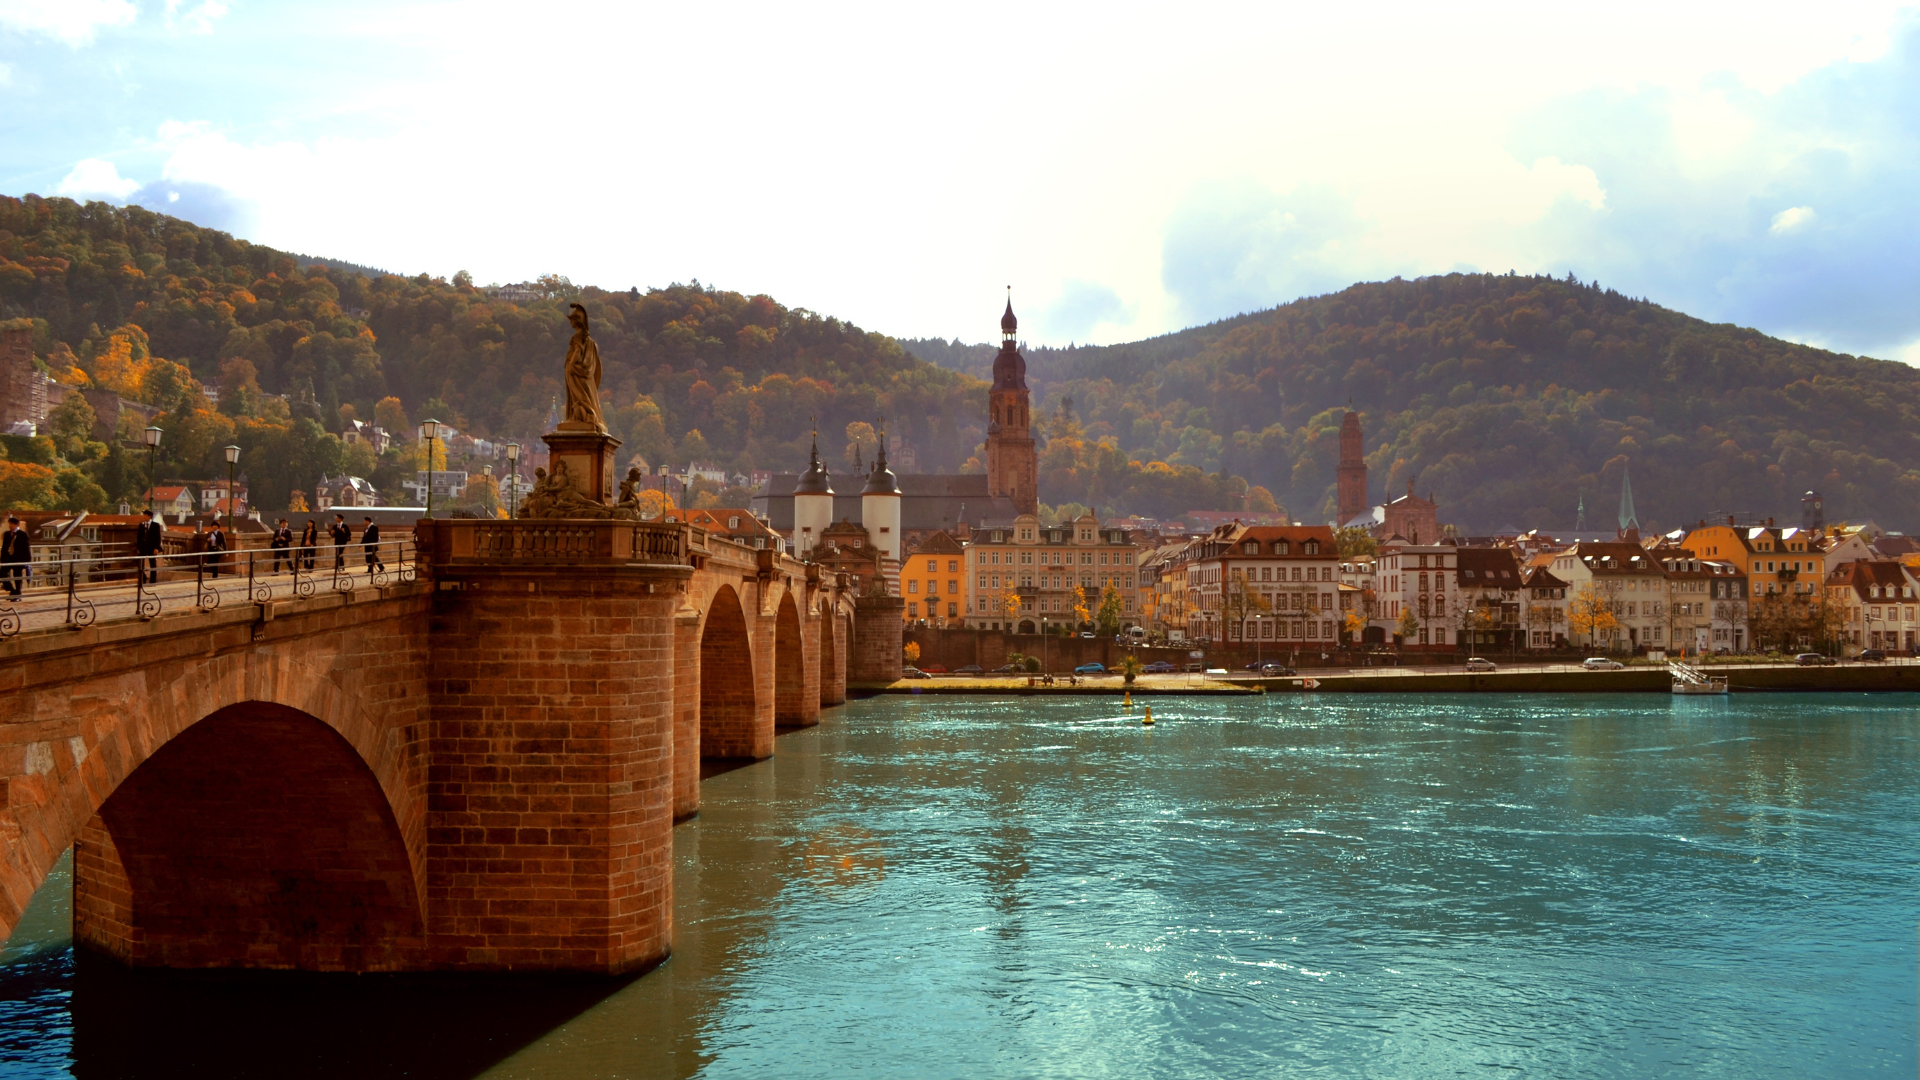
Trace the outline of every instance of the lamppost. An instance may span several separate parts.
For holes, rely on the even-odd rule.
[[[506,455],[510,466],[509,491],[509,518],[516,516],[517,508],[517,490],[518,478],[517,463],[519,458],[521,447],[519,443],[511,441],[506,444]]]
[[[489,464],[483,466],[483,476],[490,482],[485,485],[489,493],[493,493],[494,488],[491,482],[493,475],[493,466]],[[489,512],[497,513],[497,497],[495,503],[495,508]]]
[[[434,449],[440,426],[438,421],[430,418],[420,425],[420,435],[427,445],[426,464],[427,475],[425,516],[428,520],[432,518],[432,493],[434,470]]]
[[[149,451],[149,475],[148,510],[152,511],[154,507],[154,489],[156,481],[156,460],[157,448],[160,443],[163,432],[158,426],[150,426],[145,429],[144,436],[146,445]]]
[[[229,484],[227,490],[227,522],[229,526],[233,525],[233,513],[235,505],[235,467],[242,449],[236,445],[230,445],[224,448],[225,457],[229,467]]]

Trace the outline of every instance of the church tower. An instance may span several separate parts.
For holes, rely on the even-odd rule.
[[[1003,344],[993,363],[993,380],[989,396],[990,413],[986,439],[986,469],[989,495],[1008,498],[1020,514],[1037,513],[1037,466],[1035,446],[1031,435],[1029,394],[1025,379],[1025,363],[1017,348],[1017,322],[1009,300],[1001,322]]]
[[[1358,414],[1350,409],[1344,417],[1340,434],[1340,456],[1337,471],[1337,526],[1344,526],[1368,511],[1367,467],[1363,454],[1363,438]]]

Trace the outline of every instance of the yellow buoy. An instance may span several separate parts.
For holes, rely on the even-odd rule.
[[[1124,692],[1123,708],[1130,710],[1131,706],[1131,701],[1130,688]]]
[[[1154,723],[1150,705],[1145,708],[1143,720],[1143,726],[1150,726]]]

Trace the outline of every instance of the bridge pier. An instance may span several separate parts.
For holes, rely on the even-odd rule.
[[[691,570],[684,565],[642,562],[605,551],[620,522],[497,523],[433,522],[427,532],[449,531],[448,557],[436,561],[430,678],[435,750],[428,773],[427,907],[429,950],[435,967],[623,972],[656,964],[672,950],[672,875],[678,614]],[[544,559],[499,546],[578,532]]]

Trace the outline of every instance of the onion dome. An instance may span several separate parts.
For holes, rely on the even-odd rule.
[[[1017,319],[1011,308],[1010,296],[1001,321],[1001,328],[1004,334],[1010,335],[1016,333],[1018,325]]]
[[[828,471],[819,458],[816,433],[810,456],[810,468],[798,478],[793,494],[797,495],[820,494],[833,495]]]
[[[886,455],[886,436],[883,428],[879,434],[875,462],[862,493],[863,495],[901,495],[896,476],[888,466]]]

